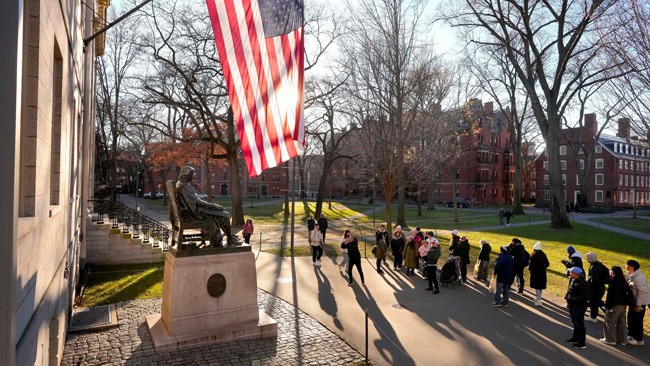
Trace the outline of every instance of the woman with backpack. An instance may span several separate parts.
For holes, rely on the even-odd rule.
[[[542,243],[538,241],[533,248],[533,252],[530,258],[529,268],[530,274],[530,287],[536,290],[536,299],[534,305],[538,307],[542,307],[542,293],[543,289],[546,289],[547,279],[546,269],[548,268],[550,264],[546,255],[542,249]]]

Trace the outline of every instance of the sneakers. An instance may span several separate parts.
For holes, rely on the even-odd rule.
[[[628,337],[628,344],[631,345],[638,346],[642,346],[644,345],[644,341],[638,341],[631,337]]]
[[[492,305],[492,306],[499,307],[501,306],[501,303],[497,302],[493,302]]]
[[[432,293],[434,294],[438,294],[440,292],[439,289],[436,288]]]
[[[350,282],[349,281],[348,286],[353,286],[354,284],[354,282]]]
[[[605,344],[610,345],[616,345],[616,342],[610,342],[605,339],[607,338],[601,338],[603,339],[599,339],[599,341]]]
[[[538,307],[542,307],[543,306],[542,301],[543,300],[537,300],[536,302],[535,300],[534,306]]]
[[[580,344],[576,343],[572,345],[574,347],[572,348],[581,349],[586,349],[586,345],[584,344]]]
[[[598,322],[598,320],[590,317],[588,315],[584,320],[589,322],[596,323]]]
[[[507,303],[502,304],[503,307],[509,307],[509,304]]]
[[[321,261],[319,260],[316,261],[316,266],[319,267],[321,267]]]
[[[385,273],[381,270],[378,270],[377,273],[379,274],[383,274]]]
[[[570,344],[576,344],[577,342],[577,341],[571,338],[569,339],[567,339],[564,341]]]

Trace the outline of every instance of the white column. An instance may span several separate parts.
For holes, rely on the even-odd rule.
[[[15,311],[16,307],[16,295],[15,291],[17,278],[16,255],[18,208],[18,173],[20,130],[20,114],[22,78],[22,54],[23,0],[4,2],[0,15],[0,48],[2,52],[0,59],[0,90],[0,154],[3,158],[5,168],[0,175],[0,210],[3,214],[0,220],[0,232],[3,236],[3,245],[0,245],[0,275],[3,279],[0,283],[0,330],[0,365],[15,365],[16,331]]]

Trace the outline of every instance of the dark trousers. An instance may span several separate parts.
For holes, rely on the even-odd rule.
[[[381,258],[377,258],[379,259],[376,259],[376,267],[378,272],[381,272],[382,271],[381,268],[382,259]]]
[[[524,286],[525,285],[524,278],[524,268],[526,267],[515,265],[513,269],[514,270],[515,278],[516,280],[518,277],[518,291],[523,292]]]
[[[603,302],[602,303],[602,298],[605,292],[604,289],[592,289],[592,292],[590,292],[589,309],[590,307],[590,316],[592,319],[596,319],[598,315],[599,309]]]
[[[248,244],[250,244],[250,239],[252,234],[248,233],[244,233],[243,235],[245,243]]]
[[[439,287],[437,277],[437,266],[431,266],[429,265],[425,267],[425,272],[428,282],[429,287],[434,287],[435,289],[439,289]]]
[[[586,312],[586,306],[578,306],[576,307],[569,307],[569,311],[573,325],[573,336],[570,338],[574,341],[579,345],[585,345],[586,339],[586,330],[584,320],[584,316]]]
[[[363,285],[364,281],[364,277],[363,272],[361,266],[361,260],[360,258],[358,259],[350,259],[349,264],[348,262],[348,267],[347,271],[349,279],[349,283],[353,283],[354,282],[353,278],[352,271],[353,266],[356,266],[360,277]]]
[[[643,320],[645,313],[646,305],[641,306],[642,310],[639,312],[635,311],[633,307],[629,307],[627,316],[628,336],[632,337],[638,341],[643,341]]]
[[[322,229],[320,230],[322,234],[322,241],[324,245],[325,242],[326,230],[328,229]]]
[[[323,253],[323,249],[322,246],[311,246],[312,252],[312,261],[315,262],[320,259]]]
[[[398,269],[402,267],[403,261],[403,256],[401,252],[399,252],[393,251],[394,263],[394,268]]]
[[[463,282],[467,282],[467,267],[468,263],[461,259],[461,264],[460,262],[461,270],[461,274],[462,280]]]

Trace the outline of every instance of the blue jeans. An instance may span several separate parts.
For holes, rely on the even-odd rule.
[[[509,283],[505,283],[497,282],[496,285],[496,289],[494,298],[494,302],[496,303],[500,303],[506,306],[509,302],[509,293],[511,284]],[[503,299],[501,302],[501,295],[503,295]]]
[[[580,345],[584,345],[586,340],[586,330],[584,321],[584,317],[586,312],[586,306],[570,306],[569,311],[573,325],[573,335],[571,339],[576,342]]]

